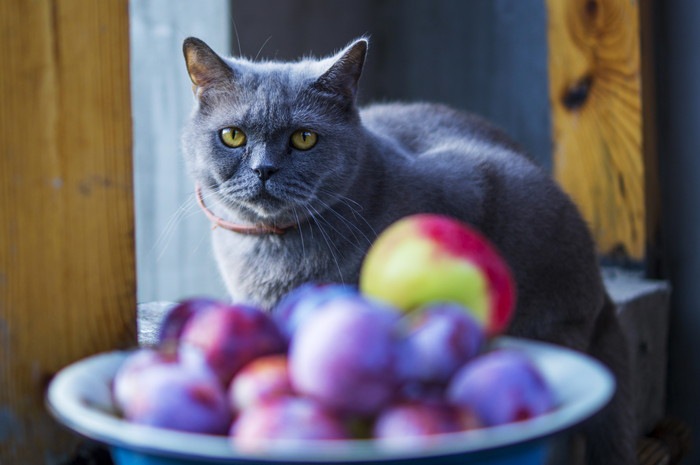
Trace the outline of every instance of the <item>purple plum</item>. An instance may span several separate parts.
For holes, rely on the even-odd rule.
[[[444,403],[428,402],[402,402],[390,406],[382,411],[375,422],[373,436],[391,445],[399,446],[409,444],[427,444],[435,440],[434,436],[440,434],[451,433],[479,427],[479,423],[475,416],[469,415],[457,408]]]
[[[395,394],[397,387],[396,364],[397,341],[396,326],[399,313],[391,308],[358,295],[350,297],[340,297],[327,302],[312,319],[299,328],[290,346],[290,375],[294,388],[300,393],[315,399],[331,409],[350,414],[367,415],[375,413],[389,402]]]
[[[291,339],[301,324],[315,314],[327,302],[340,296],[347,296],[356,295],[358,292],[356,288],[350,285],[336,284],[306,283],[296,288],[284,296],[280,301],[272,310],[272,314],[287,337]]]
[[[170,352],[163,352],[149,348],[136,350],[129,355],[121,365],[115,375],[112,388],[113,395],[116,405],[121,409],[141,388],[141,374],[156,366],[178,362],[177,354]]]
[[[485,426],[494,426],[529,419],[547,412],[555,407],[555,397],[552,390],[534,364],[527,356],[514,350],[500,349],[477,357],[460,369],[448,387],[448,400],[453,404],[473,411]]]
[[[295,397],[282,397],[274,400],[253,405],[241,413],[233,424],[230,432],[232,441],[235,447],[247,451],[264,451],[269,444],[270,440],[280,441],[287,446],[295,445],[302,448],[308,447],[307,440],[333,440],[348,439],[349,435],[341,419],[312,399]]]
[[[158,341],[158,347],[162,350],[175,350],[185,325],[190,318],[196,313],[208,308],[224,305],[224,304],[213,299],[203,298],[194,298],[180,302],[168,312],[160,325]]]
[[[478,354],[485,340],[485,334],[479,323],[459,304],[446,303],[432,305],[419,310],[415,317],[411,319],[411,328],[402,345],[401,358],[401,368],[403,379],[428,383],[447,383],[458,369]]]
[[[250,407],[255,404],[269,401],[278,397],[293,396],[294,392],[289,377],[287,356],[283,354],[276,354],[257,358],[245,365],[234,377],[230,385],[228,393],[230,402],[234,411],[240,411]]]
[[[187,362],[200,360],[209,365],[224,385],[228,386],[235,373],[247,363],[260,356],[284,352],[287,345],[285,339],[270,316],[257,308],[243,305],[221,305],[206,308],[196,313],[186,322],[180,337],[180,353],[183,360]]]
[[[221,435],[226,434],[232,420],[232,414],[228,404],[225,391],[214,374],[205,366],[198,367],[176,363],[153,364],[147,370],[135,370],[127,372],[123,376],[133,376],[138,389],[129,392],[127,397],[122,400],[122,412],[126,420],[134,423],[191,432]]]

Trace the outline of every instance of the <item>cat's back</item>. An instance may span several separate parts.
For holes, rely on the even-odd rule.
[[[522,152],[521,148],[513,142],[499,129],[479,116],[454,109],[442,104],[424,103],[386,103],[372,105],[362,109],[360,113],[364,126],[375,134],[391,139],[409,153],[418,155],[449,144],[470,142],[476,144],[484,143],[503,147],[516,152]]]

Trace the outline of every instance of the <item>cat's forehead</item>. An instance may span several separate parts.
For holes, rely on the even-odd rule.
[[[312,60],[304,60],[296,62],[253,62],[246,60],[230,60],[231,64],[236,73],[239,86],[255,96],[265,93],[274,93],[281,97],[300,92],[305,89],[321,75],[330,65],[324,61]]]
[[[225,112],[226,116],[255,125],[276,126],[286,124],[296,115],[307,113],[309,105],[308,98],[308,91],[311,85],[323,71],[323,66],[316,62],[280,63],[273,62],[261,63],[234,61],[232,65],[236,72],[235,84],[228,107]]]

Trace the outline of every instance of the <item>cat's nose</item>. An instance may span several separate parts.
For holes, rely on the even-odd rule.
[[[278,171],[277,167],[269,165],[262,165],[251,168],[253,171],[263,183],[267,181],[274,173]]]

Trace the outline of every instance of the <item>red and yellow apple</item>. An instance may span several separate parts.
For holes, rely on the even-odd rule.
[[[380,234],[364,259],[360,277],[360,289],[364,294],[391,304],[409,312],[435,302],[453,302],[464,306],[482,324],[487,335],[491,336],[502,333],[507,327],[514,309],[516,289],[510,268],[500,253],[483,235],[467,224],[445,216],[433,214],[419,214],[406,217],[396,222]]]

